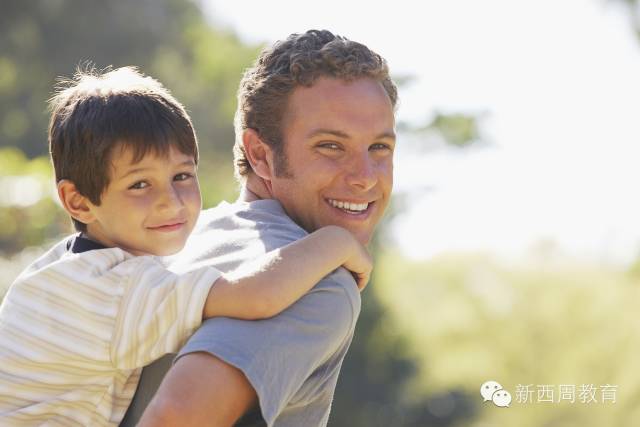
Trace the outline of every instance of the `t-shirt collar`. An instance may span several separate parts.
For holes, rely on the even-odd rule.
[[[67,243],[67,250],[71,250],[72,253],[81,253],[93,250],[102,249],[108,248],[100,243],[90,239],[86,237],[81,233],[70,239]]]

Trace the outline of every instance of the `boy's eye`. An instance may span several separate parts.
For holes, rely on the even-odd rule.
[[[193,177],[193,175],[189,173],[182,173],[175,175],[174,178],[175,181],[183,181]]]
[[[147,182],[143,181],[139,181],[130,186],[129,189],[143,189],[149,186],[149,185]]]

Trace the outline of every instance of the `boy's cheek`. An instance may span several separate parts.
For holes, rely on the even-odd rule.
[[[202,203],[201,194],[197,185],[195,185],[183,194],[183,199],[184,203],[187,203],[195,208],[200,209]]]

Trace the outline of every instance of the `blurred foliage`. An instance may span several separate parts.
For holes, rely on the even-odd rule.
[[[607,0],[609,1],[613,1],[624,4],[627,8],[628,13],[631,24],[638,38],[640,39],[640,0]]]
[[[429,135],[435,133],[443,139],[445,143],[451,146],[462,148],[469,146],[481,140],[479,125],[480,116],[460,113],[449,114],[437,113],[428,125],[415,129],[414,132],[424,135]]]
[[[518,265],[505,266],[486,256],[460,255],[443,256],[427,262],[413,262],[386,252],[377,260],[377,285],[367,292],[375,292],[391,315],[385,336],[392,337],[402,334],[408,339],[410,351],[404,355],[419,361],[419,369],[409,390],[414,397],[436,395],[454,389],[472,398],[473,425],[534,427],[541,426],[575,427],[594,426],[631,426],[640,424],[640,411],[637,405],[640,394],[640,370],[635,367],[635,359],[640,350],[640,343],[636,338],[640,332],[640,322],[636,313],[640,281],[622,271],[569,263],[554,265],[544,261]],[[618,386],[616,403],[602,402],[597,394],[598,403],[580,403],[557,402],[557,386],[561,384],[593,384],[598,386],[610,384]],[[512,394],[513,400],[509,409],[498,408],[490,402],[483,403],[479,393],[480,385],[488,380],[496,380]],[[537,403],[537,385],[556,385],[555,403]],[[534,403],[518,403],[516,393],[517,384],[533,384]],[[452,395],[446,407],[450,411],[467,411]],[[435,425],[439,424],[391,424],[386,425]],[[454,425],[472,425],[468,420]]]
[[[160,80],[187,106],[199,135],[204,156],[220,156],[228,161],[233,140],[232,118],[235,107],[235,94],[243,69],[251,63],[258,51],[257,47],[244,46],[233,34],[216,30],[208,26],[198,6],[189,0],[148,0],[132,2],[125,0],[46,0],[34,1],[8,0],[3,2],[0,17],[0,146],[18,146],[30,157],[46,154],[46,128],[48,119],[46,104],[58,76],[71,76],[80,62],[92,62],[98,67],[136,65],[144,72]]]
[[[640,281],[640,256],[637,256],[636,260],[633,262],[629,268],[628,272],[629,276]]]
[[[459,147],[465,147],[480,139],[480,136],[476,117],[467,115],[459,114],[446,115],[438,113],[435,117],[427,129],[437,129],[449,144]]]
[[[426,120],[424,124],[417,124],[400,121],[397,125],[397,130],[405,144],[418,154],[423,154],[432,150],[445,148],[462,149],[488,143],[482,131],[482,123],[485,113],[448,113],[436,112]]]
[[[54,189],[52,174],[52,167],[47,157],[39,157],[29,160],[18,148],[0,148],[0,225],[0,254],[5,256],[12,255],[27,247],[39,245],[71,230],[70,221],[65,213],[54,201]]]

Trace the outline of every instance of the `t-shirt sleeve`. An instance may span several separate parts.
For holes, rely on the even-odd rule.
[[[342,267],[321,281],[305,295],[288,308],[276,316],[258,321],[250,321],[221,317],[210,318],[197,330],[177,357],[196,352],[207,352],[242,371],[257,393],[262,415],[268,426],[277,425],[324,425],[322,421],[330,409],[331,399],[341,363],[349,347],[361,306],[360,295],[352,276]],[[286,416],[282,413],[286,406],[304,408],[304,422],[299,419],[294,423],[279,422]]]
[[[128,284],[125,288],[116,320],[110,351],[112,364],[119,369],[132,369],[144,366],[166,354],[177,351],[201,324],[203,308],[210,289],[221,273],[216,269],[207,267],[177,275],[169,271],[157,261],[151,258],[137,265],[127,278]]]

